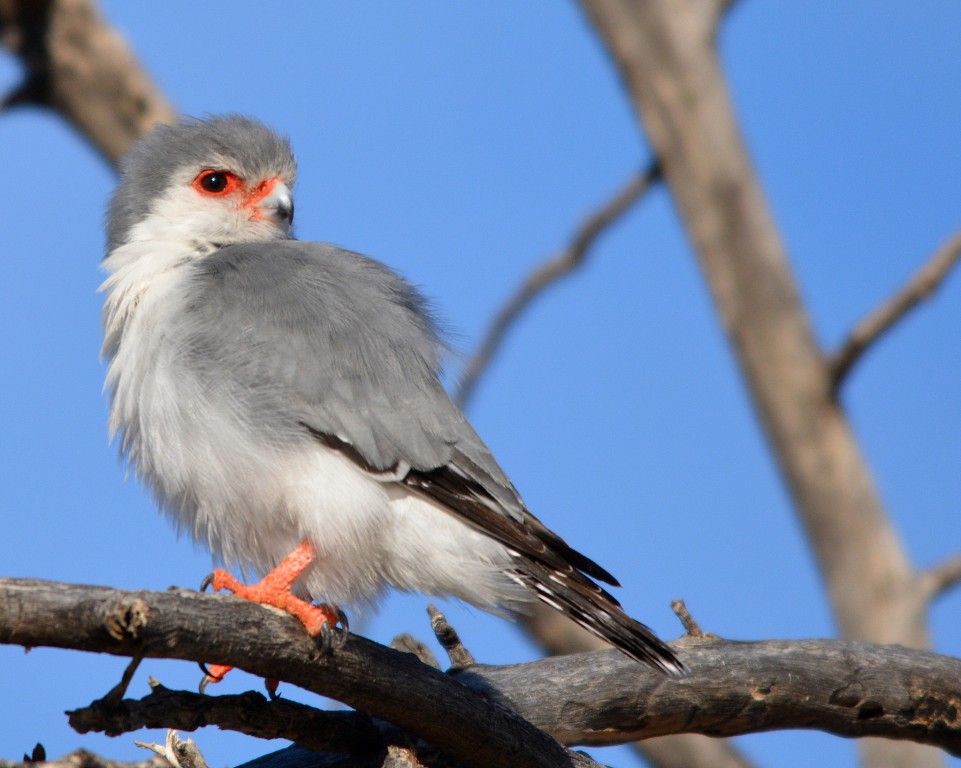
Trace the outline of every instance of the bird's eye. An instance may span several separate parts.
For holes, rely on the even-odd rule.
[[[197,176],[193,184],[194,188],[198,191],[209,196],[223,196],[233,191],[239,185],[240,181],[236,175],[228,171],[224,171],[213,169],[206,169]]]
[[[222,173],[213,172],[204,175],[201,179],[201,185],[203,189],[209,192],[216,193],[222,192],[226,189],[228,182],[227,176]]]

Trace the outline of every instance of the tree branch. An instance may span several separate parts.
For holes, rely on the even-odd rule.
[[[932,601],[957,585],[961,584],[961,554],[957,554],[938,564],[921,574],[922,589],[928,601]]]
[[[0,642],[31,646],[45,645],[121,655],[211,661],[236,666],[261,677],[275,677],[355,707],[390,722],[427,741],[466,766],[574,766],[571,755],[554,740],[515,714],[413,657],[352,636],[334,658],[325,654],[296,621],[240,599],[177,590],[165,593],[128,592],[31,580],[0,579]]]
[[[508,332],[519,316],[547,289],[582,265],[591,248],[603,232],[623,215],[636,201],[640,200],[661,175],[657,161],[652,161],[645,170],[635,175],[609,200],[585,219],[566,248],[534,268],[513,295],[496,314],[476,352],[466,366],[454,398],[460,407],[466,407],[479,380],[499,350]]]
[[[697,733],[683,733],[660,737],[655,737],[633,742],[630,746],[641,755],[645,762],[654,768],[755,768],[755,764],[749,760],[733,744]],[[546,605],[539,603],[533,607],[530,615],[522,616],[520,620],[531,635],[547,653],[560,655],[602,650],[611,647],[572,621]]]
[[[828,362],[833,390],[837,392],[854,366],[862,357],[869,347],[923,301],[928,300],[942,284],[951,271],[961,260],[961,230],[947,240],[895,295],[858,323],[841,346],[831,357]]]
[[[117,655],[212,660],[240,667],[256,675],[275,677],[339,700],[406,730],[468,766],[577,765],[579,758],[562,749],[531,723],[566,744],[605,745],[683,732],[722,736],[785,728],[815,728],[843,736],[880,736],[931,744],[961,756],[961,722],[956,680],[961,679],[961,660],[901,647],[826,640],[741,643],[708,639],[686,639],[680,644],[691,677],[672,681],[612,650],[499,667],[477,665],[445,675],[415,659],[352,635],[334,655],[326,657],[293,618],[236,598],[187,592],[132,592],[23,579],[0,579],[0,642],[104,652]]]
[[[270,701],[260,693],[252,691],[237,695],[214,696],[184,691],[172,691],[151,680],[151,694],[141,699],[112,702],[106,697],[79,709],[67,712],[71,727],[79,733],[99,732],[114,736],[146,728],[169,728],[190,732],[210,725],[264,739],[284,738],[311,750],[363,754],[379,746],[385,746],[384,734],[373,719],[360,713],[341,711],[324,711],[282,698]]]
[[[419,762],[438,768],[455,768],[453,762],[443,759],[432,747],[409,736],[401,730],[357,712],[325,711],[284,699],[269,701],[261,694],[253,691],[238,695],[211,696],[190,692],[169,690],[151,679],[151,694],[140,700],[111,701],[109,696],[68,714],[70,724],[78,733],[101,732],[114,736],[146,728],[170,728],[187,731],[210,725],[264,739],[286,739],[315,752],[353,755],[362,763],[382,764],[384,755],[392,750],[408,752]]]
[[[779,233],[744,144],[715,45],[716,21],[697,0],[580,0],[583,7],[612,56],[672,194],[753,399],[759,417],[816,556],[840,632],[847,638],[928,648],[929,638],[914,569],[886,512],[848,419],[833,395],[828,365],[817,342]],[[866,742],[862,747],[866,764],[894,768],[933,768],[941,763],[937,755],[912,746]]]
[[[20,105],[45,106],[57,111],[69,122],[113,165],[156,122],[172,122],[177,114],[143,69],[120,34],[106,23],[92,0],[0,0],[0,42],[21,60],[25,73],[22,85],[0,102],[0,109]]]

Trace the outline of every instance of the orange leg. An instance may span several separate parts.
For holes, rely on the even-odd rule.
[[[309,541],[305,540],[259,583],[246,586],[222,569],[217,569],[205,580],[205,584],[209,583],[216,592],[225,589],[240,597],[254,602],[279,608],[296,617],[302,622],[311,636],[322,634],[325,625],[336,626],[342,617],[337,611],[326,605],[313,605],[293,595],[291,589],[295,581],[316,558],[316,551]],[[206,675],[201,685],[219,682],[233,667],[216,664],[208,666]],[[276,688],[276,681],[268,680],[267,687],[272,693]]]

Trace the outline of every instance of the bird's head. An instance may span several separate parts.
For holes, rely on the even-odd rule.
[[[160,125],[137,144],[121,163],[121,179],[111,202],[108,224],[108,254],[124,243],[155,240],[180,241],[205,249],[238,243],[257,242],[290,238],[294,207],[291,190],[296,174],[296,165],[288,140],[255,120],[233,115],[202,120],[189,120],[176,125]]]

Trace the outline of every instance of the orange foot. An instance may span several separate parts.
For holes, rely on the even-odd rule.
[[[216,592],[225,589],[240,597],[254,602],[279,608],[293,615],[301,621],[311,636],[323,635],[325,644],[330,646],[330,629],[339,623],[347,630],[346,618],[341,611],[326,605],[313,605],[293,595],[291,589],[295,581],[316,558],[316,551],[309,541],[305,540],[260,582],[252,585],[245,585],[224,570],[218,568],[203,581],[202,592],[209,584]],[[210,683],[218,683],[231,670],[231,666],[215,664],[204,668],[205,676],[201,683],[201,691]],[[266,687],[273,696],[277,687],[277,680],[267,680]]]

